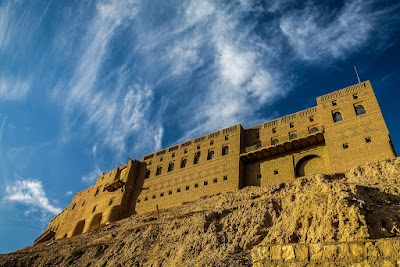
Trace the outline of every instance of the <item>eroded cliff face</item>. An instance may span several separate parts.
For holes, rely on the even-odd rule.
[[[290,182],[264,188],[252,187],[237,191],[202,198],[196,201],[158,213],[136,215],[83,235],[34,246],[12,253],[0,256],[0,266],[190,266],[252,266],[254,261],[260,267],[271,263],[271,247],[288,244],[302,246],[315,245],[344,244],[358,242],[364,243],[371,239],[390,238],[394,240],[400,235],[400,157],[355,168],[345,174],[318,174],[296,179]],[[313,265],[313,255],[308,254],[299,265]],[[276,259],[289,265],[295,257],[293,253],[293,257]],[[336,257],[329,257],[329,261],[346,262]],[[270,248],[264,252],[259,247]]]

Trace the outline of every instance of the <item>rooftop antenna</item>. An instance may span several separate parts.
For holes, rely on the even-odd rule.
[[[360,78],[356,67],[354,64],[354,68],[358,81],[358,83],[361,83]]]

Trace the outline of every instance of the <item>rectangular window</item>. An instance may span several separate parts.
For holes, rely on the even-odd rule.
[[[291,127],[289,128],[293,128],[294,126],[294,122],[291,122],[289,126]]]
[[[332,101],[332,106],[336,106],[337,104],[336,100]]]
[[[171,189],[168,193],[168,195],[171,195],[172,193]]]
[[[224,181],[228,179],[228,177],[227,176],[223,176],[223,179]]]
[[[261,177],[261,174],[257,174],[257,179],[261,179],[262,175]]]
[[[194,186],[194,188],[198,188],[198,183],[195,183]]]
[[[358,99],[358,95],[356,94],[355,94],[353,95],[353,99],[356,99],[354,100]]]
[[[177,190],[177,194],[178,193],[181,191],[179,187]]]
[[[345,143],[341,146],[343,146],[343,149],[348,149],[349,145],[348,147],[348,143]]]
[[[272,128],[272,133],[276,133],[276,128]]]
[[[170,164],[169,162],[168,171],[169,172],[173,171],[174,167],[174,162],[171,162]]]
[[[185,188],[186,191],[190,189],[189,185],[188,187],[187,185]]]
[[[164,193],[160,193],[160,197],[163,197],[164,195]]]
[[[228,140],[229,139],[229,135],[226,135],[225,138],[225,140]]]
[[[314,117],[312,115],[310,118],[309,116],[309,121],[312,122],[314,121]]]
[[[256,133],[255,136],[255,138],[259,138],[259,133]]]
[[[213,183],[217,183],[218,181],[217,177],[216,179],[215,177],[213,180]]]
[[[206,186],[208,185],[208,181],[204,181],[203,185],[204,183],[204,186]]]
[[[366,137],[365,139],[366,143],[371,143],[372,142],[371,137]]]
[[[275,171],[274,169],[274,175],[280,174],[278,173],[280,172],[276,169]]]

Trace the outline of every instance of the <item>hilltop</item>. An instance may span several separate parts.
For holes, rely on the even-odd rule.
[[[322,262],[333,262],[340,266],[346,266],[350,263],[360,263],[374,265],[395,263],[400,245],[400,157],[354,168],[344,173],[310,175],[277,185],[264,187],[247,187],[241,190],[204,197],[192,202],[157,213],[149,213],[132,216],[89,233],[74,237],[36,245],[8,254],[0,255],[0,266],[200,266],[263,266],[296,264],[296,266],[317,265]]]

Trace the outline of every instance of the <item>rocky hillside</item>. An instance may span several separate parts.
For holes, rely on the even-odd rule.
[[[156,213],[137,215],[109,225],[90,233],[75,237],[37,245],[10,254],[0,255],[0,266],[253,266],[251,250],[256,246],[269,246],[278,244],[335,244],[385,238],[394,238],[400,235],[400,157],[355,168],[346,173],[311,175],[274,186],[262,188],[252,187],[233,192],[206,197],[178,207]],[[309,262],[310,257],[304,259]]]

